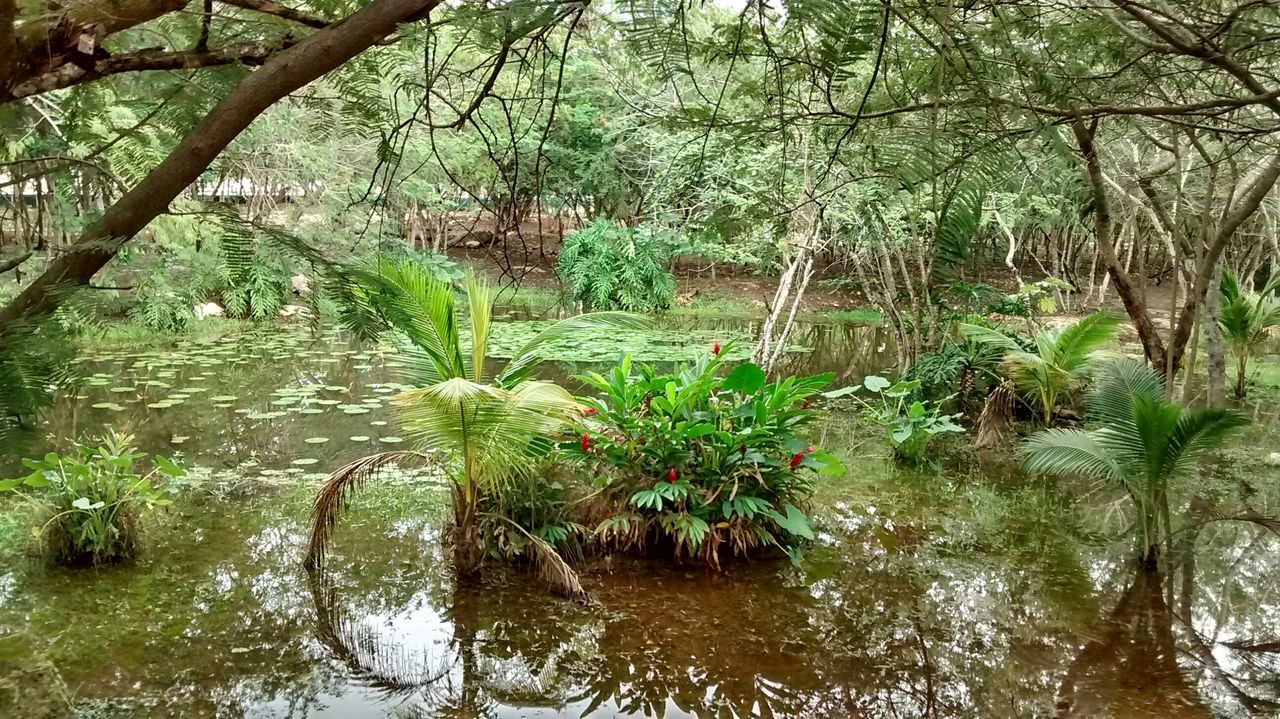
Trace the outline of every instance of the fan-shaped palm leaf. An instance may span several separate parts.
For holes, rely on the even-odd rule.
[[[1034,398],[1046,425],[1050,424],[1059,398],[1073,389],[1076,383],[1092,368],[1102,346],[1110,340],[1120,323],[1119,318],[1103,313],[1094,313],[1061,328],[1041,330],[1033,338],[1035,352],[1027,352],[1012,338],[998,331],[977,325],[961,324],[958,330],[968,339],[977,343],[999,348],[1006,352],[1002,365],[1006,374],[1024,395]]]
[[[1143,552],[1148,565],[1154,567],[1162,524],[1166,537],[1171,533],[1168,494],[1170,479],[1191,473],[1196,459],[1210,448],[1216,446],[1247,421],[1242,416],[1226,410],[1189,410],[1166,400],[1163,381],[1155,370],[1128,359],[1111,361],[1099,371],[1097,381],[1086,405],[1090,429],[1050,429],[1041,431],[1024,442],[1021,452],[1025,468],[1034,473],[1077,474],[1111,481],[1122,487],[1134,502],[1143,539]]]

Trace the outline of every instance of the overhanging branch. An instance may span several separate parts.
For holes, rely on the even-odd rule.
[[[277,43],[247,43],[203,50],[182,51],[146,50],[106,57],[87,66],[72,64],[65,64],[52,71],[14,85],[7,95],[0,95],[0,103],[6,102],[122,73],[152,70],[183,70],[240,63],[248,65],[261,65],[273,55],[294,43],[292,38],[287,37]]]

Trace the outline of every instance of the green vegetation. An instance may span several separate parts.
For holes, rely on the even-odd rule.
[[[33,471],[26,476],[0,482],[0,492],[31,490],[31,500],[38,505],[38,523],[32,530],[44,554],[54,561],[65,565],[107,564],[132,558],[139,548],[141,514],[149,508],[170,504],[162,489],[152,482],[159,475],[175,478],[185,476],[185,471],[158,454],[151,459],[155,466],[147,475],[139,474],[134,466],[148,457],[133,447],[133,437],[114,433],[103,437],[94,444],[72,443],[72,452],[64,455],[50,453],[39,459],[25,459],[22,464]]]
[[[601,327],[630,328],[642,323],[638,317],[619,313],[586,314],[556,323],[526,341],[497,374],[486,373],[493,290],[471,274],[465,281],[466,315],[456,309],[454,290],[419,263],[382,260],[370,268],[350,268],[344,275],[344,321],[358,333],[372,338],[395,330],[408,342],[405,361],[418,387],[400,394],[396,400],[404,433],[424,450],[444,452],[446,474],[451,478],[453,563],[459,575],[473,574],[479,569],[487,542],[480,534],[482,516],[501,516],[504,494],[534,476],[532,471],[550,446],[548,439],[573,420],[580,406],[568,392],[556,384],[531,379],[541,345],[581,330]],[[307,553],[308,566],[317,566],[324,560],[331,532],[348,495],[388,463],[431,458],[419,450],[385,452],[357,460],[332,474],[317,495]],[[510,521],[529,541],[528,546],[543,575],[567,594],[582,594],[575,575],[547,542]]]
[[[955,423],[961,414],[943,414],[941,407],[950,397],[936,403],[921,399],[911,399],[921,386],[920,380],[902,380],[893,384],[881,376],[869,375],[863,379],[862,384],[824,393],[825,398],[833,399],[848,396],[858,401],[868,412],[870,418],[885,429],[896,460],[918,467],[929,464],[928,445],[935,436],[944,433],[961,433],[965,430]],[[877,402],[869,402],[854,394],[863,389],[876,396]]]
[[[814,488],[808,475],[813,471],[839,475],[844,470],[834,457],[809,445],[802,433],[819,418],[808,406],[808,400],[831,381],[830,374],[769,383],[759,366],[743,362],[724,374],[722,352],[707,352],[696,362],[662,373],[645,364],[634,368],[629,354],[607,374],[590,373],[579,378],[601,396],[588,399],[581,438],[564,444],[598,479],[599,489],[587,516],[605,550],[642,550],[653,545],[670,551],[676,560],[694,557],[718,569],[722,552],[741,557],[768,546],[788,550],[815,537],[804,508]]]
[[[1171,482],[1194,472],[1198,458],[1248,422],[1233,411],[1216,409],[1187,409],[1167,400],[1165,384],[1157,371],[1129,360],[1114,360],[1100,369],[1087,405],[1087,418],[1095,425],[1090,429],[1045,429],[1026,441],[1021,450],[1028,471],[1078,474],[1102,480],[1123,489],[1132,502],[1139,535],[1141,557],[1148,567],[1155,570],[1162,540],[1172,545]]]
[[[1095,313],[1064,326],[1038,331],[1032,339],[1033,351],[1029,351],[1007,334],[981,325],[961,324],[959,329],[967,339],[994,347],[1007,354],[1002,361],[1004,373],[1013,381],[1021,392],[1034,400],[1044,425],[1052,425],[1054,413],[1063,397],[1071,392],[1091,370],[1097,360],[1097,352],[1110,341],[1120,323],[1119,318],[1105,313]]]
[[[618,309],[632,311],[652,311],[670,308],[675,300],[675,280],[666,266],[669,256],[653,233],[634,228],[622,228],[607,220],[600,219],[567,237],[558,260],[557,271],[567,286],[571,298],[596,309]]]
[[[1236,375],[1235,394],[1237,398],[1245,398],[1247,389],[1248,363],[1268,338],[1272,329],[1280,325],[1280,299],[1275,295],[1280,286],[1280,275],[1273,276],[1260,291],[1255,293],[1242,291],[1234,274],[1225,271],[1220,283],[1221,305],[1218,323],[1224,340],[1229,347],[1236,361]]]

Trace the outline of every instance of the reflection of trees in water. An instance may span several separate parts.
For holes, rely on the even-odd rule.
[[[1280,707],[1280,633],[1268,607],[1274,608],[1280,581],[1273,541],[1259,534],[1241,545],[1238,537],[1197,550],[1196,541],[1203,525],[1195,525],[1183,539],[1172,575],[1135,569],[1126,589],[1066,670],[1058,687],[1057,717],[1113,715],[1192,718],[1226,714],[1256,716],[1274,715]],[[1198,552],[1212,552],[1216,561],[1207,563],[1211,576],[1198,578]],[[1263,631],[1261,638],[1249,633]]]
[[[1211,715],[1177,663],[1178,653],[1173,634],[1173,615],[1165,600],[1162,575],[1137,568],[1128,586],[1094,634],[1064,672],[1058,691],[1056,717],[1087,717],[1112,715],[1162,717],[1207,717]]]

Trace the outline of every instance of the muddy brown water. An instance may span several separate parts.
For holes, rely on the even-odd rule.
[[[244,334],[163,348],[98,351],[81,373],[97,380],[62,398],[35,434],[5,449],[5,458],[48,447],[49,438],[121,426],[135,433],[141,446],[200,469],[152,525],[145,555],[129,566],[75,572],[42,567],[12,547],[0,551],[0,716],[171,717],[1049,717],[1275,716],[1280,698],[1280,543],[1250,528],[1227,525],[1203,532],[1191,557],[1168,576],[1142,574],[1127,563],[1129,544],[1080,517],[1106,508],[1080,504],[1074,489],[1021,477],[1001,463],[921,475],[891,468],[876,437],[849,418],[832,414],[819,430],[820,441],[842,453],[850,473],[821,485],[813,507],[820,538],[797,566],[773,558],[728,565],[721,574],[653,559],[599,558],[581,567],[590,606],[556,599],[520,570],[491,566],[477,585],[455,584],[440,548],[447,497],[440,481],[424,473],[394,473],[359,496],[337,534],[326,573],[311,577],[299,566],[310,496],[324,472],[376,448],[398,445],[388,399],[399,386],[395,354],[350,344],[338,334],[293,331]],[[802,328],[795,342],[814,351],[789,355],[792,371],[837,371],[847,383],[881,367],[883,338],[867,329],[819,324]],[[590,359],[549,366],[549,376],[562,376],[595,365]],[[740,324],[698,322],[698,332],[750,331]]]

